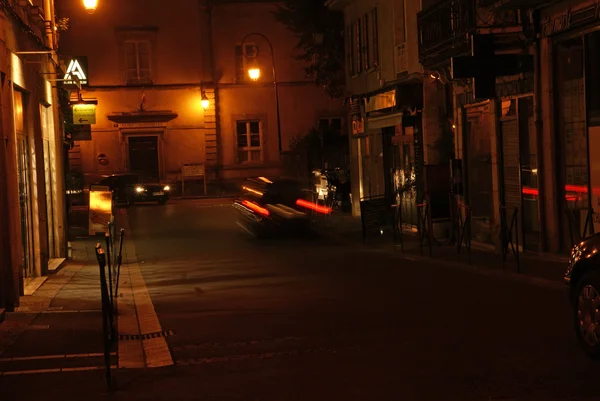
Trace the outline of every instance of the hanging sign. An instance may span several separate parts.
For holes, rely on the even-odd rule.
[[[78,86],[78,81],[81,86],[88,86],[88,72],[87,57],[76,57],[65,61],[66,71],[63,80],[63,85],[68,86]]]
[[[73,114],[73,123],[76,125],[87,125],[96,124],[96,104],[72,104]]]

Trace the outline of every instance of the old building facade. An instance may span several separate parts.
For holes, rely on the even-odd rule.
[[[0,308],[11,309],[19,305],[19,297],[42,280],[43,276],[64,261],[66,250],[66,238],[63,137],[56,82],[59,63],[56,51],[58,41],[53,0],[30,1],[2,0],[0,5],[0,112]]]
[[[422,97],[423,71],[418,61],[418,55],[416,15],[419,8],[419,1],[372,1],[330,0],[327,4],[330,9],[343,12],[346,26],[346,68],[348,100],[348,120],[352,122],[349,127],[353,199],[365,199],[385,196],[392,202],[402,203],[407,213],[407,221],[416,224],[415,209],[418,197],[423,195],[423,190],[413,186],[413,182],[422,182],[424,150],[422,141],[423,137]],[[359,202],[354,202],[354,215],[360,214]]]
[[[228,180],[253,176],[280,174],[281,153],[289,149],[289,143],[296,135],[304,135],[322,119],[344,119],[343,102],[331,100],[304,75],[301,63],[294,59],[296,37],[275,20],[273,14],[278,3],[270,2],[183,0],[175,7],[139,0],[123,3],[115,0],[101,1],[95,14],[87,14],[76,7],[77,0],[69,0],[64,9],[72,21],[61,47],[62,52],[72,59],[86,59],[88,81],[80,93],[83,100],[97,102],[95,123],[77,137],[71,155],[71,168],[84,174],[86,183],[93,183],[104,175],[132,171],[147,178],[176,184],[181,181],[182,167],[187,164],[204,164],[209,179]],[[260,73],[256,80],[249,79],[248,69],[258,69]],[[77,91],[72,91],[72,99],[77,100]]]

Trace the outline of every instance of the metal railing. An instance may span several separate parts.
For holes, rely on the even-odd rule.
[[[430,208],[428,203],[422,203],[417,205],[418,227],[418,231],[420,251],[421,255],[423,255],[423,248],[426,240],[429,250],[429,255],[432,256],[432,249],[433,243],[431,222],[430,213]]]
[[[568,208],[566,211],[569,228],[569,232],[571,243],[571,247],[580,242],[588,236],[594,234],[594,224],[593,220],[594,212],[592,208],[588,209],[584,208],[580,209],[572,209]],[[581,213],[585,213],[584,218],[583,227],[581,227]],[[575,214],[577,214],[578,220],[575,215]]]
[[[461,43],[466,46],[468,43],[468,34],[474,32],[476,25],[476,11],[475,0],[443,0],[417,13],[418,25],[419,58],[422,63],[429,56],[433,54],[443,52],[444,50],[461,52],[457,44]]]
[[[124,229],[120,230],[118,245],[116,242],[116,229],[114,221],[110,221],[107,232],[105,236],[105,241],[106,251],[99,242],[96,244],[95,251],[99,269],[101,297],[103,337],[105,366],[105,376],[108,387],[112,390],[111,357],[111,353],[117,342],[117,330],[116,317],[118,313],[118,290],[122,258],[122,252],[124,236]]]
[[[501,244],[502,246],[503,270],[508,256],[511,252],[517,265],[517,272],[521,273],[520,258],[519,229],[518,219],[519,211],[517,206],[512,211],[509,219],[508,216],[508,210],[506,206],[501,206],[500,210],[501,230]]]
[[[458,204],[456,208],[456,233],[457,259],[459,262],[461,253],[463,246],[467,252],[468,262],[470,265],[471,261],[471,208],[466,205]]]

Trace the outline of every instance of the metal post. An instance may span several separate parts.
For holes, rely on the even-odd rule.
[[[107,290],[105,271],[106,263],[106,256],[99,242],[96,246],[96,255],[99,267],[101,290],[102,310],[103,343],[104,347],[105,377],[108,386],[110,389],[112,385],[111,368],[111,346],[111,328],[109,328],[109,317],[112,312],[109,304]]]
[[[278,143],[279,155],[281,159],[282,147],[281,131],[280,112],[279,99],[278,88],[278,84],[276,76],[276,72],[274,52],[272,44],[270,40],[263,34],[254,32],[248,34],[243,38],[241,43],[243,56],[246,57],[244,49],[244,45],[247,38],[254,35],[262,38],[266,41],[269,46],[271,54],[274,85],[275,90],[276,104],[277,129]]]

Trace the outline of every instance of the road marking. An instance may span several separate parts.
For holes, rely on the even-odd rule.
[[[88,366],[86,367],[81,367],[59,368],[44,369],[32,370],[26,370],[10,371],[0,372],[0,376],[19,375],[33,374],[54,373],[63,373],[70,372],[83,371],[104,370],[106,366]],[[111,369],[117,369],[117,366],[111,366]]]
[[[69,354],[47,355],[34,356],[18,357],[10,357],[0,358],[0,362],[30,361],[33,360],[44,360],[61,359],[84,358],[104,357],[103,353],[85,353],[83,354]],[[110,355],[116,356],[115,351]]]
[[[174,363],[165,337],[149,338],[143,336],[164,331],[161,326],[150,296],[137,259],[135,248],[132,240],[126,239],[124,246],[125,259],[133,263],[126,264],[121,267],[122,282],[119,297],[118,327],[119,331],[118,348],[118,367],[123,368],[161,367],[175,364]],[[123,227],[130,232],[127,215],[124,213]]]

